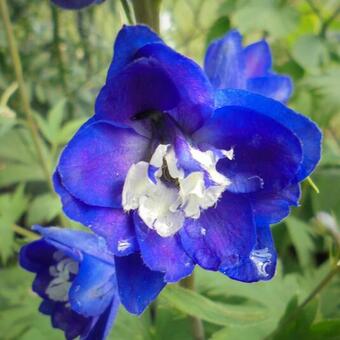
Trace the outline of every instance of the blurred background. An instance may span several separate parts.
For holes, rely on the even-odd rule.
[[[324,133],[322,161],[312,177],[320,192],[304,182],[301,207],[293,210],[292,215],[280,224],[272,226],[280,261],[276,277],[268,283],[244,284],[232,281],[220,274],[197,270],[197,293],[183,296],[167,288],[158,300],[156,321],[152,322],[148,311],[140,318],[132,317],[122,310],[110,338],[115,339],[142,340],[146,339],[183,340],[191,338],[187,315],[195,315],[202,319],[209,338],[215,340],[231,339],[236,340],[263,339],[270,334],[276,339],[340,339],[340,278],[338,274],[302,309],[301,305],[314,289],[333,268],[335,259],[339,259],[340,233],[338,222],[340,218],[340,2],[336,0],[162,0],[160,21],[161,35],[167,43],[201,64],[208,43],[233,28],[240,30],[247,44],[265,37],[271,45],[275,71],[291,75],[294,81],[294,94],[288,105],[310,117],[320,125]],[[32,237],[29,229],[32,224],[57,225],[82,228],[62,215],[59,200],[50,188],[47,178],[51,175],[61,149],[82,123],[92,115],[96,95],[103,84],[112,56],[113,42],[118,31],[127,20],[119,0],[111,0],[78,12],[61,10],[53,6],[46,0],[12,0],[8,3],[21,58],[25,81],[45,160],[43,167],[29,131],[30,123],[21,102],[2,21],[0,25],[0,339],[11,340],[63,339],[62,332],[51,328],[49,318],[38,314],[39,299],[30,290],[32,275],[21,270],[17,263],[18,248]]]

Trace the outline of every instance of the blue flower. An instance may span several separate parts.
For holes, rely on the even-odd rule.
[[[51,0],[52,2],[53,3],[65,9],[71,9],[73,10],[77,9],[81,9],[85,7],[89,6],[93,4],[99,4],[105,1],[106,0]]]
[[[208,76],[215,88],[220,89],[228,89],[232,88],[245,89],[275,99],[282,102],[286,102],[291,95],[293,87],[290,77],[286,76],[278,75],[272,71],[272,59],[269,45],[264,39],[243,48],[242,45],[242,36],[238,31],[232,30],[223,37],[212,42],[207,49],[204,68]]]
[[[150,270],[161,273],[165,282],[175,282],[191,274],[196,263],[205,269],[219,271],[234,279],[247,282],[271,279],[275,271],[276,254],[269,226],[278,222],[288,215],[290,206],[298,204],[300,194],[299,183],[312,172],[320,158],[321,133],[312,121],[272,99],[240,89],[220,90],[215,91],[202,69],[194,62],[171,49],[154,33],[145,26],[126,26],[119,32],[114,49],[114,57],[108,73],[106,83],[98,95],[94,116],[84,124],[68,144],[61,155],[54,177],[55,188],[61,198],[65,213],[71,218],[82,223],[106,239],[109,248],[121,262],[133,254],[136,259],[140,257]]]
[[[40,312],[51,316],[53,327],[63,330],[67,339],[73,339],[79,336],[83,339],[105,339],[113,324],[120,302],[127,307],[130,312],[140,314],[157,295],[165,284],[159,273],[152,272],[141,263],[140,258],[132,255],[116,261],[113,255],[107,248],[104,239],[89,233],[64,229],[55,227],[45,228],[37,226],[33,229],[42,235],[42,239],[27,244],[20,250],[20,263],[23,268],[36,274],[32,288],[43,300],[40,306]]]

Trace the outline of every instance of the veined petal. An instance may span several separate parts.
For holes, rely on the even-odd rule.
[[[152,43],[159,43],[163,44],[162,39],[146,25],[135,25],[131,26],[127,25],[124,25],[117,35],[114,46],[114,56],[108,72],[107,81],[109,82],[130,62],[134,60],[136,52],[141,48],[146,45]]]
[[[179,101],[175,107],[167,111],[183,130],[187,133],[191,133],[198,129],[213,113],[213,89],[208,79],[199,65],[192,60],[176,52],[164,44],[148,44],[137,52],[136,57],[141,58],[149,58],[158,62],[161,67],[168,75],[175,85],[179,95]]]
[[[126,256],[138,250],[138,246],[135,233],[132,217],[121,209],[106,208],[88,205],[75,198],[66,190],[61,181],[58,172],[55,172],[53,179],[55,190],[60,196],[65,214],[70,218],[88,227],[96,233],[104,238],[107,244],[108,249],[113,252],[116,256]]]
[[[293,91],[293,85],[290,77],[286,76],[282,76],[270,74],[266,76],[260,77],[251,78],[247,80],[247,90],[257,93],[262,95],[279,101],[284,103],[287,102]]]
[[[216,107],[218,108],[226,106],[236,107],[241,106],[245,108],[248,108],[273,119],[287,128],[297,135],[301,142],[303,154],[303,158],[301,166],[295,177],[295,182],[299,182],[308,176],[313,171],[320,159],[322,134],[320,130],[314,122],[307,117],[293,111],[277,101],[245,91],[239,90],[226,90],[224,91],[219,91],[216,96]]]
[[[118,127],[109,123],[98,121],[78,132],[65,148],[61,156],[58,167],[59,174],[63,184],[67,190],[69,192],[78,199],[87,204],[96,206],[117,208],[121,207],[121,193],[125,177],[130,166],[144,157],[149,144],[149,140],[136,133],[131,129]]]
[[[226,268],[221,266],[220,271],[232,279],[244,282],[256,282],[262,280],[270,280],[274,276],[276,267],[277,256],[271,233],[269,226],[262,226],[256,228],[257,240],[256,246],[250,253],[248,257],[242,259],[238,266]]]
[[[244,72],[246,66],[245,63],[245,58],[242,49],[242,37],[240,33],[233,30],[223,37],[212,42],[209,46],[206,53],[204,65],[205,71],[214,87],[219,89],[234,88],[244,88],[246,84],[246,80]]]
[[[218,270],[222,268],[234,267],[238,265],[243,257],[248,257],[256,242],[256,236],[255,225],[251,208],[248,200],[240,196],[225,192],[215,208],[211,208],[203,212],[198,220],[187,219],[184,227],[180,232],[183,247],[188,254],[193,258],[196,263],[206,269],[213,270]]]
[[[135,214],[134,218],[136,229],[137,237],[139,244],[142,258],[145,264],[152,270],[165,273],[164,278],[165,282],[176,282],[192,273],[194,265],[190,257],[184,251],[179,237],[177,234],[169,237],[162,237],[157,234],[157,232],[147,227],[137,214]]]
[[[140,315],[145,309],[158,295],[165,285],[164,274],[156,271],[151,271],[143,262],[139,253],[136,253],[128,256],[116,257],[116,268],[118,288],[121,302],[130,313]]]
[[[223,157],[217,164],[217,170],[229,179],[231,183],[226,190],[237,193],[243,193],[261,191],[275,191],[283,189],[293,181],[302,162],[302,149],[300,141],[293,132],[267,115],[260,113],[250,106],[246,107],[235,105],[229,105],[216,110],[212,119],[193,136],[198,143],[208,143],[219,149],[229,150],[233,149],[234,156],[232,160]]]
[[[245,76],[248,78],[256,77],[260,77],[266,75],[270,70],[272,66],[272,62],[270,48],[268,44],[265,40],[262,40],[245,47],[243,52],[245,60]]]

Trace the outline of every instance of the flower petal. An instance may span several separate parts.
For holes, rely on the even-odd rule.
[[[134,25],[132,26],[124,25],[118,33],[114,46],[114,56],[108,72],[108,76],[107,81],[109,81],[113,78],[130,62],[135,58],[135,54],[139,49],[148,44],[153,43],[163,43],[162,39],[154,32],[147,26],[143,25]]]
[[[180,232],[183,247],[188,254],[201,266],[206,269],[213,270],[217,270],[220,268],[227,268],[236,266],[242,258],[247,257],[256,244],[256,234],[252,211],[248,200],[240,196],[225,192],[215,208],[211,208],[201,213],[200,219],[187,219],[184,227]]]
[[[136,253],[128,256],[116,257],[116,268],[118,289],[121,302],[130,313],[140,315],[145,309],[158,295],[165,285],[164,274],[156,271],[152,271],[147,267],[144,264],[139,253]]]
[[[52,0],[53,3],[65,9],[81,9],[95,3],[100,3],[106,0],[99,1],[97,0]]]
[[[108,249],[117,256],[123,256],[128,255],[138,250],[138,246],[136,238],[132,216],[119,209],[107,208],[92,206],[86,204],[76,199],[66,190],[61,181],[58,172],[55,172],[53,179],[55,190],[60,195],[63,206],[63,210],[68,217],[90,228],[98,235],[102,236],[106,241]]]
[[[165,273],[164,280],[167,282],[176,282],[185,277],[191,274],[194,268],[194,265],[190,257],[184,251],[179,238],[177,234],[170,237],[162,237],[157,234],[157,232],[147,227],[137,214],[135,214],[134,218],[136,229],[137,237],[139,244],[142,258],[145,264],[152,270]]]
[[[293,85],[290,77],[287,76],[270,75],[261,77],[251,78],[247,80],[247,90],[257,93],[262,95],[279,101],[284,103],[287,102],[292,93],[293,89]]]
[[[303,159],[302,164],[295,178],[296,182],[303,180],[305,178],[313,171],[320,159],[322,134],[320,130],[314,122],[308,118],[288,108],[279,102],[268,98],[245,91],[239,90],[226,90],[224,91],[218,91],[216,98],[216,106],[217,108],[225,106],[239,106],[251,109],[266,116],[270,117],[290,130],[297,135],[301,142],[303,153]]]
[[[246,66],[245,64],[245,60],[242,49],[242,37],[240,33],[234,30],[223,37],[212,42],[209,46],[206,53],[204,65],[205,71],[214,87],[219,89],[232,88],[245,88],[246,82],[244,71]]]
[[[63,184],[67,190],[74,196],[86,204],[97,206],[119,208],[121,207],[121,193],[125,177],[130,166],[144,157],[149,143],[148,139],[137,134],[133,130],[126,128],[121,128],[111,124],[98,121],[87,127],[78,133],[74,137],[65,148],[61,156],[58,168]]]
[[[208,79],[199,65],[192,60],[176,52],[169,47],[163,44],[149,44],[142,48],[137,52],[136,57],[141,58],[149,58],[157,61],[162,68],[168,75],[175,85],[179,95],[179,101],[175,107],[168,111],[185,133],[191,133],[203,125],[204,121],[208,119],[213,114],[213,89]]]
[[[209,143],[219,149],[229,150],[234,149],[234,159],[223,158],[217,164],[217,170],[229,179],[231,183],[227,190],[237,193],[243,193],[261,191],[275,191],[283,189],[292,182],[300,166],[302,158],[302,151],[300,142],[293,132],[271,118],[258,112],[251,107],[234,106],[230,105],[217,110],[211,120],[195,134],[194,138],[200,143]]]
[[[300,190],[300,186],[296,184],[288,187],[279,192],[270,193],[262,192],[247,194],[252,206],[257,226],[258,225],[268,225],[280,222],[283,219],[289,215],[291,205],[292,206],[298,206],[301,193]]]
[[[276,267],[277,256],[274,244],[272,238],[270,228],[269,226],[262,226],[256,228],[257,238],[256,246],[250,253],[249,257],[243,259],[239,265],[231,268],[221,267],[220,271],[232,279],[244,282],[256,282],[262,280],[270,280],[274,276]]]
[[[86,254],[85,253],[82,262],[81,260],[79,271],[75,278],[69,291],[69,300],[72,310],[86,317],[101,315],[111,303],[113,298],[115,298],[117,286],[116,283],[115,270],[115,266],[104,262]]]
[[[262,40],[247,46],[244,48],[245,68],[245,74],[247,78],[258,77],[265,76],[272,66],[271,52],[268,43],[264,40]]]
[[[144,135],[149,136],[152,131],[149,119],[136,119],[135,117],[139,114],[150,111],[162,112],[173,108],[178,105],[179,99],[178,91],[170,76],[165,72],[160,63],[153,59],[149,58],[140,58],[127,66],[103,87],[96,101],[95,107],[96,119],[103,120],[113,121],[120,124],[124,124],[133,128],[140,133]]]

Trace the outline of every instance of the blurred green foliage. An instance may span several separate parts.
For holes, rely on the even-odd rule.
[[[314,119],[324,131],[323,158],[313,178],[320,190],[320,194],[316,194],[307,183],[303,184],[301,207],[292,211],[292,216],[282,223],[272,227],[280,257],[277,275],[271,282],[247,284],[232,281],[220,274],[197,269],[197,292],[188,292],[178,286],[169,286],[158,300],[156,321],[152,321],[147,311],[141,318],[132,317],[122,309],[110,339],[129,340],[146,339],[179,340],[190,339],[190,326],[186,315],[195,315],[204,321],[207,337],[213,340],[278,339],[340,339],[340,279],[338,275],[306,306],[301,309],[301,303],[330,270],[339,255],[340,185],[340,42],[339,0],[163,0],[161,14],[161,33],[166,42],[185,54],[202,63],[207,44],[213,39],[222,35],[230,28],[237,28],[243,33],[245,44],[265,37],[272,46],[276,71],[288,74],[294,79],[295,89],[290,106]],[[124,13],[118,1],[108,0],[101,6],[95,6],[79,12],[62,11],[51,6],[48,0],[11,0],[9,4],[22,59],[25,79],[48,166],[51,174],[61,149],[83,122],[92,115],[95,98],[104,80],[112,55],[112,44],[118,30],[125,21]],[[18,268],[17,257],[19,247],[29,240],[28,228],[33,224],[55,225],[60,224],[80,228],[76,223],[69,221],[62,215],[59,200],[49,188],[30,137],[13,72],[4,30],[0,29],[0,313],[0,338],[5,340],[24,339],[62,339],[62,333],[51,328],[47,317],[41,316],[37,311],[39,300],[30,290],[32,276]]]

